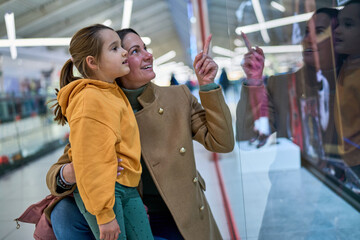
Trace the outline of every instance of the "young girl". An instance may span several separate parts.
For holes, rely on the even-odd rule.
[[[360,177],[360,105],[360,48],[359,44],[360,34],[360,0],[353,0],[348,2],[339,14],[339,24],[335,31],[335,51],[339,54],[346,56],[343,64],[341,67],[337,82],[336,95],[336,126],[339,133],[339,140],[340,144],[339,149],[343,159],[350,167],[355,176]],[[360,184],[350,187],[355,188],[358,193],[359,191]],[[347,174],[347,179],[349,180],[352,174]]]
[[[78,190],[73,191],[75,199],[80,210],[88,222],[97,239],[153,239],[145,210],[136,188],[139,182],[141,173],[140,154],[140,142],[138,128],[133,111],[125,95],[115,82],[116,78],[126,75],[130,71],[127,61],[127,53],[121,46],[120,39],[114,29],[101,25],[93,25],[80,30],[72,37],[69,50],[72,58],[66,62],[61,71],[60,82],[60,90],[57,95],[58,102],[55,109],[55,120],[63,125],[68,121],[70,128],[70,136],[71,150],[68,154],[72,156]],[[118,158],[122,159],[123,170],[121,176],[117,177]],[[75,66],[84,78],[73,77],[73,66]]]

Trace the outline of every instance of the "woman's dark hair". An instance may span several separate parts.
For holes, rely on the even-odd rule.
[[[352,4],[360,4],[360,0],[351,0],[347,2],[343,5],[346,6]]]
[[[120,38],[121,42],[121,46],[124,48],[123,41],[127,34],[132,33],[133,33],[140,37],[140,36],[134,29],[130,28],[123,28],[125,29],[117,30],[116,32]],[[115,80],[115,81],[120,87],[122,86],[121,83],[121,77],[120,77]]]
[[[81,78],[73,76],[73,66],[75,66],[84,78],[90,78],[91,72],[86,62],[86,56],[92,56],[98,61],[100,58],[103,41],[99,32],[106,29],[114,31],[113,29],[104,25],[99,24],[95,24],[84,28],[75,33],[71,40],[69,50],[71,57],[64,65],[61,71],[60,76],[60,89],[68,84],[73,81]],[[67,122],[66,117],[62,113],[60,105],[57,103],[50,108],[55,108],[54,111],[55,116],[54,120],[63,125]],[[57,96],[59,90],[55,88]]]
[[[126,35],[130,33],[133,33],[139,36],[140,38],[140,36],[134,29],[130,28],[123,28],[125,29],[117,30],[116,33],[117,33],[121,40],[122,48],[123,46],[123,41]]]
[[[339,10],[335,8],[327,8],[323,7],[325,8],[320,8],[316,10],[315,14],[322,13],[324,13],[330,16],[331,18],[336,17],[337,17],[337,16],[339,12]]]

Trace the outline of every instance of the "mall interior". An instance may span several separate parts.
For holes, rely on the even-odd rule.
[[[202,106],[205,135],[213,134],[207,104],[202,103],[204,89],[195,72],[194,60],[199,52],[206,53],[206,38],[212,34],[208,55],[217,65],[217,71],[213,78],[216,86],[207,91],[211,93],[219,88],[229,112],[232,130],[226,137],[234,143],[233,148],[220,152],[210,151],[192,127],[192,146],[178,146],[176,154],[184,156],[193,150],[198,177],[194,178],[195,185],[201,177],[201,193],[205,196],[223,240],[360,240],[360,80],[360,44],[360,1],[352,0],[0,0],[0,43],[0,240],[39,239],[34,236],[35,224],[17,220],[33,204],[38,203],[51,193],[46,183],[48,170],[63,155],[65,146],[69,143],[71,129],[68,124],[60,125],[54,120],[53,102],[57,97],[55,89],[60,88],[61,68],[70,59],[69,46],[71,39],[78,30],[94,24],[102,24],[116,30],[130,27],[138,33],[151,56],[151,70],[157,75],[150,81],[163,89],[184,85]],[[177,134],[167,133],[170,139],[152,143],[154,149],[171,148],[186,129],[178,128],[176,121],[165,124],[177,129]],[[155,185],[168,208],[172,209],[162,186]],[[156,118],[167,117],[168,108],[160,106]],[[184,237],[186,222],[182,224],[173,216],[177,227]],[[165,156],[152,152],[159,164],[170,160]],[[154,130],[162,132],[165,126],[153,124]],[[180,112],[188,106],[177,105],[174,112]],[[138,122],[141,142],[142,138],[143,121]],[[197,113],[193,112],[188,117],[192,125]],[[137,120],[145,109],[134,111]],[[194,234],[184,239],[205,239]],[[186,212],[188,204],[176,207]],[[179,171],[171,178],[186,176]],[[74,72],[82,77],[80,72],[74,65]],[[205,208],[202,204],[199,208],[200,216]],[[142,150],[142,160],[149,154]],[[56,179],[64,177],[59,172]],[[221,145],[221,139],[214,140]],[[180,189],[185,186],[171,186]],[[226,121],[220,117],[217,121]]]

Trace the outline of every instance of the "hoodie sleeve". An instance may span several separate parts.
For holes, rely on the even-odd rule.
[[[117,175],[117,157],[115,147],[117,140],[115,133],[109,127],[98,120],[84,116],[71,120],[70,125],[70,140],[72,148],[71,154],[73,161],[77,185],[82,199],[87,210],[96,217],[98,224],[104,224],[109,222],[115,218],[113,208],[115,201],[115,183]]]

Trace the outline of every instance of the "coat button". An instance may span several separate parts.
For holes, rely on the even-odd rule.
[[[159,108],[158,112],[159,114],[163,114],[164,110],[163,108]]]
[[[180,148],[180,153],[183,154],[186,152],[186,149],[183,147]]]
[[[201,210],[199,211],[203,211],[205,207],[204,206],[203,204],[199,209]]]
[[[193,180],[194,183],[198,182],[198,177],[195,177]]]

